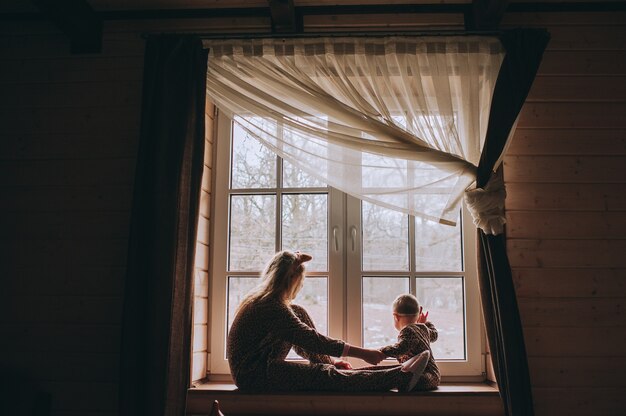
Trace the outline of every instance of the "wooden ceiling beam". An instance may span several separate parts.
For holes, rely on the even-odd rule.
[[[272,31],[274,33],[294,33],[299,30],[297,22],[294,4],[293,0],[268,0],[270,11]]]
[[[102,19],[94,11],[86,0],[31,0],[31,2],[41,10],[49,19],[53,21],[62,32],[69,38],[71,47],[71,52],[76,54],[89,53],[100,53],[102,48]]]
[[[509,0],[473,0],[471,10],[466,16],[465,21],[465,26],[467,30],[494,30],[498,28],[506,10]]]

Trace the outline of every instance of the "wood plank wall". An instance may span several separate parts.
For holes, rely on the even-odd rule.
[[[626,320],[623,312],[626,301],[626,13],[584,13],[506,14],[504,26],[530,26],[545,27],[553,34],[537,77],[520,117],[517,131],[504,163],[507,189],[507,241],[524,329],[537,415],[619,415],[626,409]]]
[[[209,304],[209,276],[210,242],[211,194],[215,107],[207,98],[206,104],[205,125],[205,155],[200,206],[200,216],[198,224],[198,233],[196,249],[196,259],[194,281],[193,343],[192,374],[192,381],[196,381],[206,377],[207,371],[209,344],[208,340]]]
[[[62,416],[117,415],[123,279],[125,273],[131,202],[139,132],[143,57],[143,43],[139,37],[120,34],[105,36],[102,55],[70,55],[67,39],[54,27],[44,22],[4,22],[0,24],[0,279],[0,360],[2,388],[0,409],[26,409],[33,406],[35,391],[40,390],[50,394],[52,414]]]
[[[266,18],[245,17],[178,21],[118,21],[106,23],[103,54],[70,56],[67,41],[55,28],[43,22],[3,22],[0,26],[0,313],[0,367],[8,368],[31,389],[50,392],[54,416],[102,416],[116,414],[121,312],[134,169],[138,139],[143,52],[142,31],[266,31],[270,25]],[[624,166],[626,161],[626,30],[624,13],[507,13],[504,23],[509,26],[547,26],[553,37],[528,101],[523,110],[518,130],[506,161],[508,241],[527,344],[537,414],[605,415],[620,414],[626,406],[626,384],[621,376],[626,370],[626,337],[622,307],[626,293],[624,213],[626,207]],[[304,20],[306,31],[398,30],[428,27],[461,29],[463,16],[445,15],[313,16]],[[208,258],[198,257],[196,279],[196,334],[204,330]],[[205,350],[200,340],[195,355],[194,378],[202,375]],[[206,200],[211,182],[205,182],[203,196]],[[211,217],[203,204],[203,222]],[[200,233],[200,247],[208,242]]]

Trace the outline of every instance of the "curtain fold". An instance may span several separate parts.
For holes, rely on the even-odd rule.
[[[191,304],[193,297],[193,271],[204,148],[204,120],[207,52],[203,48],[201,40],[191,36],[158,35],[148,38],[145,52],[141,130],[135,178],[126,278],[124,292],[119,406],[121,415],[184,415],[187,388],[189,383],[191,339]]]
[[[479,282],[487,335],[498,384],[507,416],[526,416],[534,414],[531,386],[522,326],[506,248],[505,234],[489,235],[479,229],[478,243],[479,269]],[[539,29],[518,29],[504,32],[500,38],[506,50],[494,91],[485,142],[477,172],[476,186],[483,189],[495,175],[502,175],[502,168],[498,169],[518,116],[530,89],[549,39],[547,31]]]
[[[207,78],[207,95],[241,126],[246,136],[253,137],[298,168],[336,188],[364,200],[424,218],[448,224],[456,223],[463,191],[474,181],[486,130],[491,97],[504,52],[498,37],[482,36],[437,36],[411,37],[394,36],[390,37],[220,40],[205,41],[210,50]]]

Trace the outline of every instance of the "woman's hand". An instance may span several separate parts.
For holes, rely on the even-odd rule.
[[[378,350],[362,348],[360,347],[349,345],[347,355],[361,359],[372,365],[377,365],[381,361],[386,358],[385,354]]]
[[[363,357],[359,357],[361,358],[365,361],[372,365],[377,365],[378,363],[386,358],[385,354],[378,350],[376,350],[364,349]]]
[[[333,364],[337,369],[341,369],[350,370],[352,369],[352,367],[350,363],[346,361],[338,359],[339,360],[335,360]]]

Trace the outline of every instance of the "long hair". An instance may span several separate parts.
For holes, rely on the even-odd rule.
[[[250,294],[246,296],[237,309],[236,314],[252,303],[269,298],[275,298],[287,303],[291,301],[296,295],[301,283],[304,278],[304,265],[298,261],[297,255],[290,251],[285,250],[275,254],[265,267],[261,276],[262,280],[260,284]]]

